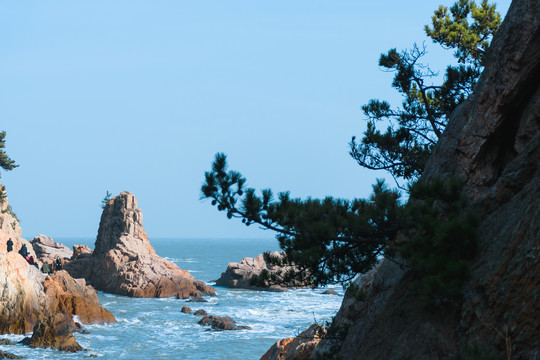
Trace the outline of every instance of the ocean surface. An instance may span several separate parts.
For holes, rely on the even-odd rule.
[[[118,323],[106,325],[84,325],[89,334],[75,334],[77,340],[86,351],[73,354],[47,349],[32,349],[23,345],[7,346],[0,345],[0,350],[22,356],[27,359],[81,359],[94,354],[103,359],[236,359],[240,360],[259,359],[277,341],[283,338],[295,336],[315,322],[324,323],[331,320],[338,311],[344,292],[340,286],[334,286],[340,296],[321,294],[325,289],[303,289],[280,292],[253,291],[216,287],[218,296],[206,298],[208,302],[196,303],[174,298],[152,299],[138,299],[98,292],[101,304],[116,316]],[[276,239],[151,239],[151,244],[159,255],[177,264],[180,268],[190,271],[195,278],[211,285],[227,267],[228,262],[238,262],[244,257],[253,257],[265,251],[279,250]],[[209,328],[198,325],[199,316],[181,313],[182,305],[190,306],[193,311],[204,308],[209,315],[230,316],[240,325],[249,325],[253,330],[223,331],[209,331]],[[94,239],[54,239],[70,247],[75,244],[85,244],[93,248]],[[23,335],[0,335],[13,341],[23,340]]]

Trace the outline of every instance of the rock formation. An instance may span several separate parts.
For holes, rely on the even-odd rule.
[[[85,279],[98,290],[123,295],[137,297],[167,297],[176,296],[180,298],[195,297],[202,295],[215,295],[215,290],[200,281],[194,280],[189,272],[181,269],[176,265],[158,256],[151,245],[143,226],[142,212],[137,206],[137,200],[130,192],[124,192],[107,203],[102,215],[94,250],[92,254],[82,254],[64,267],[73,277]]]
[[[487,56],[485,69],[470,99],[455,110],[444,133],[428,163],[421,180],[458,176],[465,180],[463,191],[469,197],[470,207],[481,219],[478,254],[471,263],[471,277],[464,285],[462,303],[439,311],[427,311],[410,286],[410,277],[395,265],[385,261],[356,283],[365,292],[358,299],[349,288],[340,310],[329,330],[334,336],[320,342],[311,357],[354,359],[438,359],[471,358],[471,345],[486,358],[533,359],[540,357],[540,255],[540,50],[540,2],[535,0],[514,0],[500,29],[494,38]]]
[[[84,279],[73,279],[65,270],[54,272],[53,276],[47,276],[43,283],[44,290],[49,299],[49,307],[52,313],[66,313],[78,316],[79,320],[85,324],[92,324],[96,323],[100,324],[114,322],[116,321],[114,315],[109,311],[100,306],[96,291],[91,286],[87,286]]]
[[[205,316],[198,322],[199,325],[208,326],[215,330],[251,330],[251,327],[247,326],[237,325],[235,321],[231,317],[227,316],[219,317],[211,315]]]
[[[0,333],[24,334],[33,331],[32,338],[25,341],[31,346],[52,347],[59,349],[71,351],[81,349],[70,332],[76,328],[71,316],[78,315],[83,323],[99,323],[115,321],[114,316],[109,312],[101,307],[94,290],[85,285],[84,281],[75,281],[65,272],[58,272],[52,277],[42,275],[36,267],[31,265],[19,254],[18,250],[22,244],[27,244],[28,250],[33,254],[32,246],[25,240],[21,238],[21,231],[18,221],[8,210],[0,214],[0,239],[4,239],[0,248],[0,292]],[[10,238],[14,243],[14,251],[6,252],[5,241]],[[7,198],[1,205],[2,209],[7,209]]]
[[[283,339],[275,343],[261,358],[261,360],[302,360],[309,359],[314,349],[321,340],[326,335],[326,331],[320,324],[314,324],[294,338],[289,338]]]
[[[36,254],[38,262],[52,264],[54,261],[56,256],[63,258],[69,259],[72,257],[73,253],[68,247],[60,243],[54,242],[54,240],[44,235],[40,234],[33,238],[30,242]]]
[[[300,282],[295,280],[285,285],[269,285],[267,281],[262,285],[260,281],[254,282],[254,277],[259,277],[264,270],[270,273],[286,272],[291,267],[282,267],[268,263],[263,254],[259,254],[258,256],[253,258],[249,257],[245,257],[239,262],[230,262],[227,267],[226,271],[222,273],[220,277],[216,282],[216,286],[222,286],[234,288],[239,288],[259,290],[285,291],[288,288],[293,288],[306,287],[306,285]],[[270,254],[275,257],[279,257],[282,255],[277,252]]]

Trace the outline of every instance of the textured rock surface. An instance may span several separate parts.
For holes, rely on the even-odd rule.
[[[245,257],[239,262],[230,262],[227,267],[226,271],[222,273],[220,277],[216,282],[216,286],[222,286],[234,288],[254,289],[258,290],[265,289],[276,291],[285,291],[289,287],[296,288],[306,286],[297,280],[291,283],[286,287],[276,285],[256,286],[252,285],[251,280],[253,276],[259,276],[263,270],[272,273],[283,271],[287,271],[289,267],[281,267],[270,264],[266,262],[263,254],[260,254],[256,257]],[[279,252],[274,252],[272,256],[280,256]]]
[[[540,359],[540,235],[540,85],[540,2],[532,0],[515,0],[512,4],[488,54],[485,70],[473,96],[453,113],[448,126],[427,165],[422,180],[426,181],[439,177],[446,178],[457,175],[465,180],[464,191],[470,199],[470,208],[481,217],[479,253],[472,263],[471,276],[463,288],[463,303],[438,311],[428,312],[410,287],[410,278],[397,267],[382,264],[356,284],[366,292],[358,297],[350,288],[327,336],[312,354],[310,358],[376,359],[454,359],[457,354],[463,354],[468,345],[476,345],[493,359]]]
[[[320,324],[314,324],[294,338],[289,338],[283,339],[275,343],[261,358],[261,360],[302,360],[309,359],[317,345],[326,335],[326,331]]]
[[[23,343],[32,347],[52,348],[53,349],[71,352],[81,351],[82,347],[77,342],[71,331],[73,330],[71,317],[63,313],[59,313],[39,321],[35,326],[31,338],[24,338]]]
[[[71,333],[76,328],[71,315],[78,314],[83,322],[88,323],[114,321],[114,316],[106,310],[100,307],[95,290],[84,285],[84,280],[75,281],[64,271],[56,272],[53,277],[46,277],[41,274],[35,266],[30,265],[17,251],[23,243],[27,244],[28,250],[33,253],[32,246],[20,237],[21,233],[18,221],[7,211],[1,213],[0,239],[11,239],[15,242],[14,251],[7,253],[5,243],[0,248],[0,311],[0,333],[24,334],[33,331],[32,337],[25,340],[28,345],[36,347],[51,347],[62,350],[71,351],[79,351],[80,347]],[[7,199],[1,206],[5,210],[7,206]],[[10,224],[7,228],[3,225]]]
[[[73,245],[73,251],[71,259],[75,259],[81,256],[90,255],[91,255],[93,251],[87,246],[85,245]]]
[[[114,322],[116,321],[114,315],[109,311],[100,306],[96,291],[92,287],[87,285],[84,279],[73,279],[67,272],[63,271],[57,271],[51,276],[47,276],[43,283],[45,293],[50,298],[49,305],[52,314],[59,313],[66,313],[78,316],[79,320],[85,324],[92,324],[96,323],[100,324]]]
[[[56,256],[63,258],[69,259],[72,257],[73,253],[68,247],[60,243],[54,242],[54,240],[44,235],[40,234],[32,239],[30,242],[34,250],[38,260],[42,263],[47,263],[52,264]]]
[[[8,333],[23,334],[31,331],[39,318],[45,317],[48,312],[48,299],[44,293],[42,283],[43,277],[39,271],[33,266],[29,265],[25,259],[16,252],[12,251],[13,252],[0,254],[0,294],[0,334]]]
[[[93,254],[80,256],[64,267],[75,278],[85,278],[95,289],[117,294],[136,297],[167,297],[176,296],[180,298],[202,295],[215,295],[214,289],[207,286],[202,282],[193,279],[189,272],[181,269],[176,265],[158,256],[151,245],[143,226],[142,212],[137,206],[137,200],[130,192],[124,192],[107,203],[103,212]]]

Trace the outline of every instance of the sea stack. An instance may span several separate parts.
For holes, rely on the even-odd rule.
[[[90,254],[85,252],[66,265],[66,270],[74,277],[81,277],[98,290],[121,295],[136,297],[170,297],[175,296],[179,298],[196,297],[203,295],[215,295],[215,290],[202,282],[194,279],[188,271],[180,269],[177,265],[158,256],[153,248],[143,227],[143,215],[137,204],[137,200],[131,192],[124,192],[107,203],[102,214],[94,251]]]

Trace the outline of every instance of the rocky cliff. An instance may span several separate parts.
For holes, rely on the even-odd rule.
[[[151,245],[143,226],[143,219],[142,212],[137,206],[137,200],[130,192],[124,192],[107,203],[102,215],[94,252],[82,254],[65,266],[66,270],[74,277],[86,279],[95,289],[117,294],[136,297],[167,297],[176,296],[180,298],[195,297],[202,295],[215,295],[214,289],[194,279],[189,272],[181,269],[176,265],[158,256]]]
[[[410,286],[410,276],[393,263],[386,261],[360,279],[347,293],[327,337],[319,343],[311,357],[351,359],[453,359],[459,358],[520,359],[540,359],[540,208],[540,2],[533,0],[514,0],[489,50],[485,69],[472,97],[452,114],[449,124],[427,165],[421,181],[458,176],[466,181],[463,190],[470,200],[470,209],[478,214],[481,220],[478,255],[473,260],[471,277],[464,285],[462,303],[437,311],[427,311]]]
[[[26,342],[31,346],[50,347],[63,350],[76,351],[81,349],[70,332],[76,328],[72,315],[78,315],[82,323],[100,323],[116,321],[114,316],[100,305],[95,290],[85,284],[83,280],[76,281],[65,272],[57,272],[52,277],[43,275],[35,266],[29,264],[18,252],[22,244],[26,244],[29,251],[35,256],[31,245],[20,236],[22,232],[17,219],[9,209],[6,198],[0,206],[2,210],[0,217],[0,281],[0,333],[24,334],[33,331],[33,337]],[[7,253],[6,242],[10,237],[14,243],[14,250]]]

